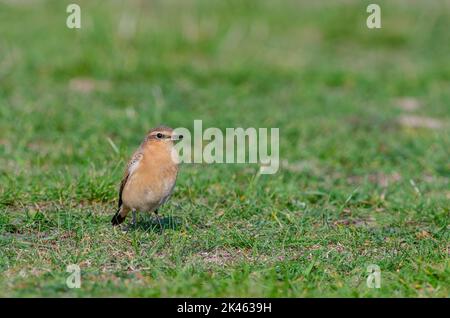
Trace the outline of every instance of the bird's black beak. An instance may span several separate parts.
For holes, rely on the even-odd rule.
[[[182,140],[183,139],[183,135],[172,135],[171,140]]]

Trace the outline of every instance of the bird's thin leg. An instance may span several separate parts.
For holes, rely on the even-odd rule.
[[[161,222],[161,218],[159,214],[158,213],[158,209],[157,209],[154,211],[156,215],[156,217],[160,227],[160,231],[163,232],[163,226]]]
[[[128,225],[123,228],[123,230],[127,233],[129,232],[131,228],[135,228],[136,224],[136,211],[134,210],[132,210],[132,219],[131,224]]]
[[[136,226],[136,212],[134,209],[132,212],[132,225],[135,226]]]

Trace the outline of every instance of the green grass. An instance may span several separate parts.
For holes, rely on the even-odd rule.
[[[67,1],[0,1],[0,296],[159,296],[380,297],[448,297],[450,282],[449,252],[450,172],[450,1],[378,1],[382,8],[382,30],[370,30],[365,27],[367,1],[181,1],[78,1],[82,10],[82,30],[70,30],[65,27]],[[146,216],[141,215],[141,227],[126,234],[109,226],[117,203],[117,191],[125,163],[148,129],[162,123],[175,127],[192,127],[194,119],[203,119],[203,127],[280,127],[282,168],[276,175],[258,175],[256,165],[182,165],[174,196],[159,212],[175,221],[162,234],[145,225]],[[75,290],[66,288],[66,265],[79,264],[82,270],[82,288]],[[367,266],[374,263],[381,267],[382,285],[380,289],[366,288]],[[405,96],[420,106],[414,110],[403,110]],[[412,127],[404,117],[413,116],[420,127]],[[131,21],[137,21],[135,28],[127,28]],[[116,153],[109,139],[118,147]]]

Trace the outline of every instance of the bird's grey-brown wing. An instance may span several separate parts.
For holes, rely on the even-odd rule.
[[[125,186],[129,178],[133,173],[134,172],[143,156],[142,152],[138,150],[133,155],[131,159],[128,163],[125,172],[124,176],[121,182],[119,192],[119,196],[118,209],[120,210],[121,207],[123,203],[122,198],[122,194]]]
[[[113,217],[111,221],[112,225],[115,226],[120,224],[125,220],[125,216],[121,216],[122,204],[123,204],[122,195],[124,189],[130,177],[136,169],[139,164],[140,160],[144,157],[140,149],[134,153],[126,168],[125,173],[120,185],[119,194],[118,210],[117,211]]]

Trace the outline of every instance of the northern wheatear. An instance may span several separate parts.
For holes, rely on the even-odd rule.
[[[121,224],[125,219],[130,210],[133,215],[133,225],[136,221],[136,211],[145,212],[153,212],[158,213],[158,208],[167,201],[171,194],[175,185],[178,171],[178,165],[174,151],[174,140],[179,140],[184,137],[181,135],[175,135],[172,128],[161,126],[148,131],[149,132],[140,146],[129,161],[123,178],[120,185],[119,195],[118,210],[111,220],[113,225]]]

